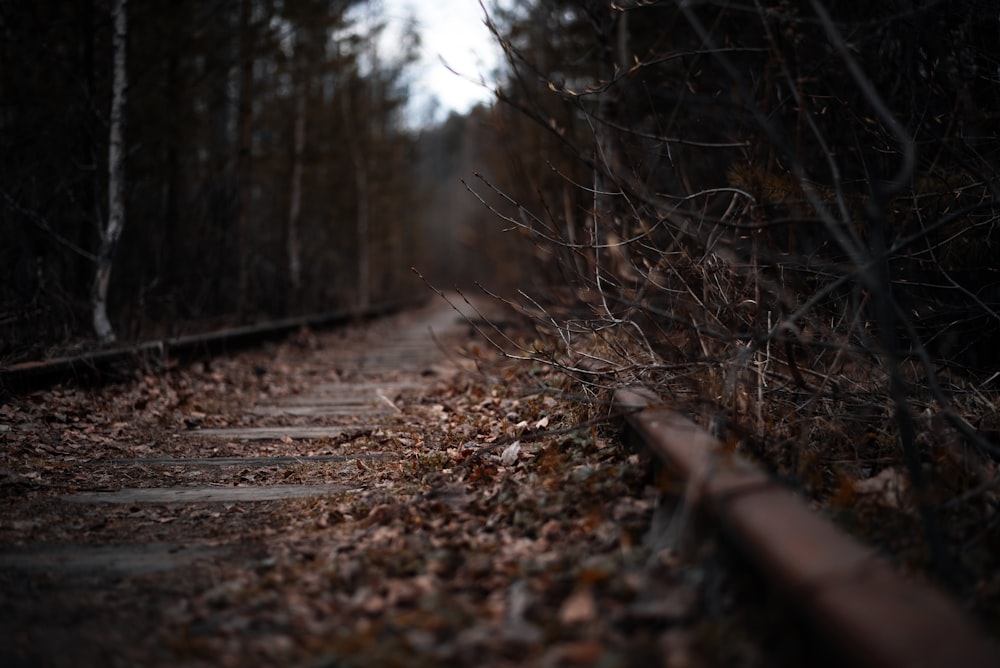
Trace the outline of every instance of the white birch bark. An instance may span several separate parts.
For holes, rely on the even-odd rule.
[[[114,28],[113,41],[113,84],[110,119],[108,166],[108,217],[106,226],[101,232],[101,241],[94,281],[91,294],[93,326],[96,336],[101,343],[112,343],[116,337],[107,313],[107,299],[114,256],[125,222],[124,183],[124,132],[127,78],[126,73],[126,41],[127,33],[126,0],[114,0],[112,11]]]

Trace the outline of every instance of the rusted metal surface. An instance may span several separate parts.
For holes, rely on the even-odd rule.
[[[35,389],[70,378],[97,380],[105,379],[117,369],[128,368],[142,361],[162,360],[167,357],[188,358],[234,351],[272,339],[284,337],[304,327],[318,328],[341,325],[352,320],[365,319],[389,314],[424,303],[427,299],[423,297],[375,304],[362,311],[348,309],[264,322],[201,333],[83,352],[77,354],[0,366],[0,395]]]
[[[802,499],[773,480],[745,459],[726,451],[724,445],[689,419],[667,408],[649,391],[626,388],[616,391],[615,402],[625,413],[628,426],[654,454],[686,480],[687,501],[709,512],[758,568],[784,591],[790,600],[810,614],[819,632],[826,634],[854,665],[876,668],[994,668],[1000,665],[1000,649],[985,637],[952,599],[934,587],[908,580],[896,573],[887,561],[807,508]]]

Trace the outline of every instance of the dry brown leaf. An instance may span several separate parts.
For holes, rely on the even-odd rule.
[[[868,496],[875,502],[890,508],[905,509],[909,504],[905,503],[910,489],[909,479],[905,471],[890,468],[884,470],[870,478],[856,481],[853,486],[855,493]]]
[[[593,592],[589,586],[577,587],[563,602],[559,611],[559,621],[566,626],[572,626],[589,623],[597,617],[597,604]]]

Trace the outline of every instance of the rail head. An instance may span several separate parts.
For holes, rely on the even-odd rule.
[[[613,403],[624,415],[628,428],[654,456],[684,479],[688,499],[716,521],[741,552],[796,606],[808,614],[816,627],[856,665],[878,668],[995,668],[1000,665],[1000,650],[948,595],[931,585],[902,578],[888,561],[808,508],[801,498],[744,458],[727,450],[723,444],[691,420],[670,408],[648,389],[631,387],[616,390]]]
[[[423,295],[419,297],[372,303],[363,309],[351,308],[277,320],[273,320],[137,343],[112,346],[48,359],[22,362],[0,367],[0,397],[46,388],[56,383],[71,380],[90,382],[100,382],[116,376],[115,371],[130,370],[143,361],[160,362],[168,356],[187,358],[215,355],[257,345],[265,341],[283,337],[303,327],[325,328],[387,315],[409,308],[416,308],[427,302],[429,298]]]

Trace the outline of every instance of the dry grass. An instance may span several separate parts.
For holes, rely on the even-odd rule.
[[[591,402],[594,416],[607,415],[608,389],[638,383],[649,387],[704,425],[733,449],[746,454],[814,502],[847,530],[886,553],[902,568],[942,582],[965,600],[994,630],[1000,630],[1000,535],[998,445],[1000,395],[993,377],[970,372],[944,358],[930,356],[917,340],[906,355],[889,354],[883,347],[866,292],[855,282],[811,266],[802,258],[785,257],[783,265],[765,257],[757,243],[724,243],[696,226],[674,230],[685,242],[677,244],[651,233],[629,243],[591,248],[588,252],[547,242],[546,253],[572,255],[574,264],[582,266],[577,289],[539,287],[505,303],[531,319],[538,333],[536,341],[507,354],[562,370]],[[906,442],[912,445],[920,472],[915,478],[906,456]],[[904,388],[902,404],[893,396],[894,382]]]

